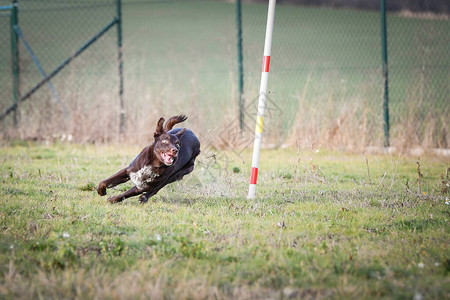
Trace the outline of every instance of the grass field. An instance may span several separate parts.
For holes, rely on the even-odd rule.
[[[0,148],[0,225],[0,299],[11,299],[294,299],[329,298],[336,299],[445,299],[450,297],[449,204],[448,206],[450,160],[431,156],[407,157],[400,155],[348,155],[306,147],[291,149],[262,151],[257,200],[246,200],[250,165],[250,153],[243,152],[243,162],[232,153],[216,151],[216,158],[229,158],[216,163],[204,152],[199,159],[194,173],[183,181],[167,187],[143,206],[135,198],[117,205],[111,205],[93,191],[97,183],[128,163],[140,149],[136,147],[82,146],[65,144],[43,145],[20,142]],[[131,185],[125,185],[109,193],[117,193]]]

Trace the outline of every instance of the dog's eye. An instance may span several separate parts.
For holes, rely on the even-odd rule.
[[[168,144],[168,141],[167,140],[163,140],[162,143],[164,144]]]
[[[180,147],[180,143],[176,143],[176,146],[179,148]]]

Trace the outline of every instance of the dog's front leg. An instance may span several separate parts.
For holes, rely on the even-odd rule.
[[[130,179],[128,170],[129,169],[125,168],[108,178],[100,182],[97,191],[100,196],[102,196],[106,195],[106,189],[114,187],[129,180]]]
[[[137,188],[138,187],[134,187],[124,193],[113,197],[108,198],[108,201],[111,203],[115,203],[123,201],[124,199],[142,194],[143,191]]]

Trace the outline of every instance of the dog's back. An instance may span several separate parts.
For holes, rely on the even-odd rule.
[[[192,131],[187,128],[180,140],[181,141],[181,145],[177,160],[174,164],[174,168],[171,173],[176,172],[182,168],[187,164],[200,153],[200,143],[198,139]],[[183,128],[176,128],[169,131],[170,134],[175,134],[179,132]]]

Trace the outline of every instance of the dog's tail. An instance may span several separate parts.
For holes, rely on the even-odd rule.
[[[167,122],[165,124],[165,130],[168,131],[172,129],[175,124],[180,123],[186,120],[188,118],[184,115],[177,115],[179,116],[174,116],[167,120]]]

